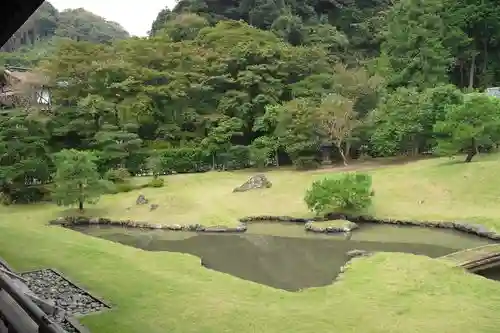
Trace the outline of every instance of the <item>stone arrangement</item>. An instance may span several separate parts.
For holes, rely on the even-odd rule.
[[[240,186],[234,189],[233,192],[243,192],[254,189],[261,189],[268,188],[272,187],[272,183],[268,180],[264,174],[258,174],[256,175],[251,177],[250,179]]]
[[[268,215],[244,217],[239,219],[239,223],[236,227],[222,226],[204,226],[198,223],[188,224],[158,224],[128,220],[113,220],[106,218],[71,217],[62,217],[55,220],[49,221],[49,225],[58,225],[68,227],[80,225],[105,225],[147,229],[158,229],[174,231],[208,232],[217,233],[227,232],[230,233],[241,233],[247,231],[247,224],[252,223],[278,222],[303,224],[306,231],[322,233],[335,232],[350,232],[365,223],[373,223],[403,225],[407,226],[424,227],[451,229],[494,240],[500,240],[500,234],[488,229],[484,226],[462,222],[430,221],[419,221],[388,219],[379,219],[368,216],[354,216],[338,213],[330,213],[322,217],[306,218],[297,218],[289,216],[270,216]],[[332,226],[324,228],[319,226],[315,226],[312,222],[325,222],[335,220],[345,220],[350,223],[346,227],[336,228]]]
[[[357,257],[368,256],[372,254],[371,252],[363,250],[355,249],[353,250],[351,250],[346,253],[347,256],[352,259],[353,258]]]
[[[360,227],[356,223],[345,220],[340,220],[338,221],[332,221],[332,223],[322,222],[325,225],[318,225],[313,222],[307,222],[305,225],[305,230],[310,232],[323,233],[331,233],[350,232]]]
[[[64,310],[65,313],[72,316],[77,315],[86,315],[90,313],[100,311],[109,308],[106,304],[92,296],[87,292],[76,286],[72,283],[53,270],[49,269],[45,269],[20,274],[26,281],[25,283],[34,294],[41,298],[48,300],[52,300],[57,307]]]
[[[136,200],[136,205],[144,205],[149,203],[149,200],[142,194],[140,194]]]
[[[387,219],[380,219],[369,216],[365,216],[361,215],[357,216],[338,213],[325,214],[325,218],[329,220],[343,219],[351,221],[358,224],[369,223],[378,223],[400,225],[420,227],[438,228],[445,229],[450,229],[494,240],[500,240],[500,234],[481,225],[458,221],[427,221],[409,220]]]
[[[154,224],[146,222],[141,222],[129,220],[113,220],[105,218],[70,217],[64,217],[49,221],[49,225],[58,225],[67,227],[83,225],[91,225],[114,226],[145,229],[157,229],[173,231],[209,232],[214,233],[230,232],[235,233],[245,232],[247,229],[246,225],[243,223],[235,227],[223,226],[204,226],[200,224]]]

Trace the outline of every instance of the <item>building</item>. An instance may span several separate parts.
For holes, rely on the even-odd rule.
[[[51,91],[49,87],[47,79],[43,76],[32,72],[23,68],[15,68],[11,67],[0,72],[0,107],[5,108],[34,107],[38,107],[42,109],[47,109],[51,107],[52,101]]]

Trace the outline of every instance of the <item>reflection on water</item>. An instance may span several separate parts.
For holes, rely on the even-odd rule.
[[[75,227],[76,231],[150,251],[165,251],[187,253],[203,258],[203,263],[205,267],[230,274],[237,277],[278,288],[291,291],[330,284],[348,259],[346,252],[355,249],[375,251],[403,252],[438,257],[462,249],[486,244],[491,241],[450,230],[371,224],[363,224],[361,228],[353,232],[351,240],[345,240],[343,235],[305,233],[303,224],[284,224],[268,222],[249,224],[247,234],[216,234],[130,229],[118,227]]]

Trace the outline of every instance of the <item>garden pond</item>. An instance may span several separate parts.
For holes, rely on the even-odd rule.
[[[191,254],[201,258],[204,267],[229,274],[247,280],[290,291],[298,291],[305,288],[322,286],[331,284],[349,258],[347,252],[354,250],[414,253],[435,258],[460,250],[493,243],[493,241],[453,230],[395,225],[363,223],[359,229],[353,231],[349,239],[343,234],[326,234],[306,232],[302,223],[255,222],[249,223],[247,233],[197,233],[193,232],[137,229],[112,226],[75,226],[70,229],[96,237],[149,251],[166,251]],[[500,281],[500,270],[493,270],[480,275]]]

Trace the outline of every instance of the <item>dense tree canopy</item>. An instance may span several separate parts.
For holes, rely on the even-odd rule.
[[[451,154],[492,151],[500,141],[498,116],[500,103],[484,95],[484,88],[500,85],[500,66],[498,38],[500,34],[500,12],[492,2],[475,0],[460,1],[444,0],[340,0],[325,2],[313,0],[220,2],[216,0],[182,0],[171,10],[160,11],[147,38],[123,38],[113,33],[113,24],[98,28],[98,23],[80,26],[70,19],[61,19],[61,14],[46,10],[44,26],[62,39],[52,43],[37,67],[51,82],[54,105],[43,112],[5,112],[0,128],[0,147],[5,153],[0,161],[0,175],[4,192],[15,198],[19,188],[51,184],[56,170],[53,154],[65,149],[92,151],[98,174],[125,169],[133,175],[151,172],[156,176],[176,172],[200,172],[212,169],[261,168],[290,163],[301,169],[317,167],[321,161],[349,161],[360,156],[385,156],[442,153]],[[92,22],[92,15],[76,9],[70,14]],[[30,53],[9,55],[28,62]],[[58,15],[58,25],[50,25],[50,15]],[[11,140],[13,134],[23,136],[22,140]]]

